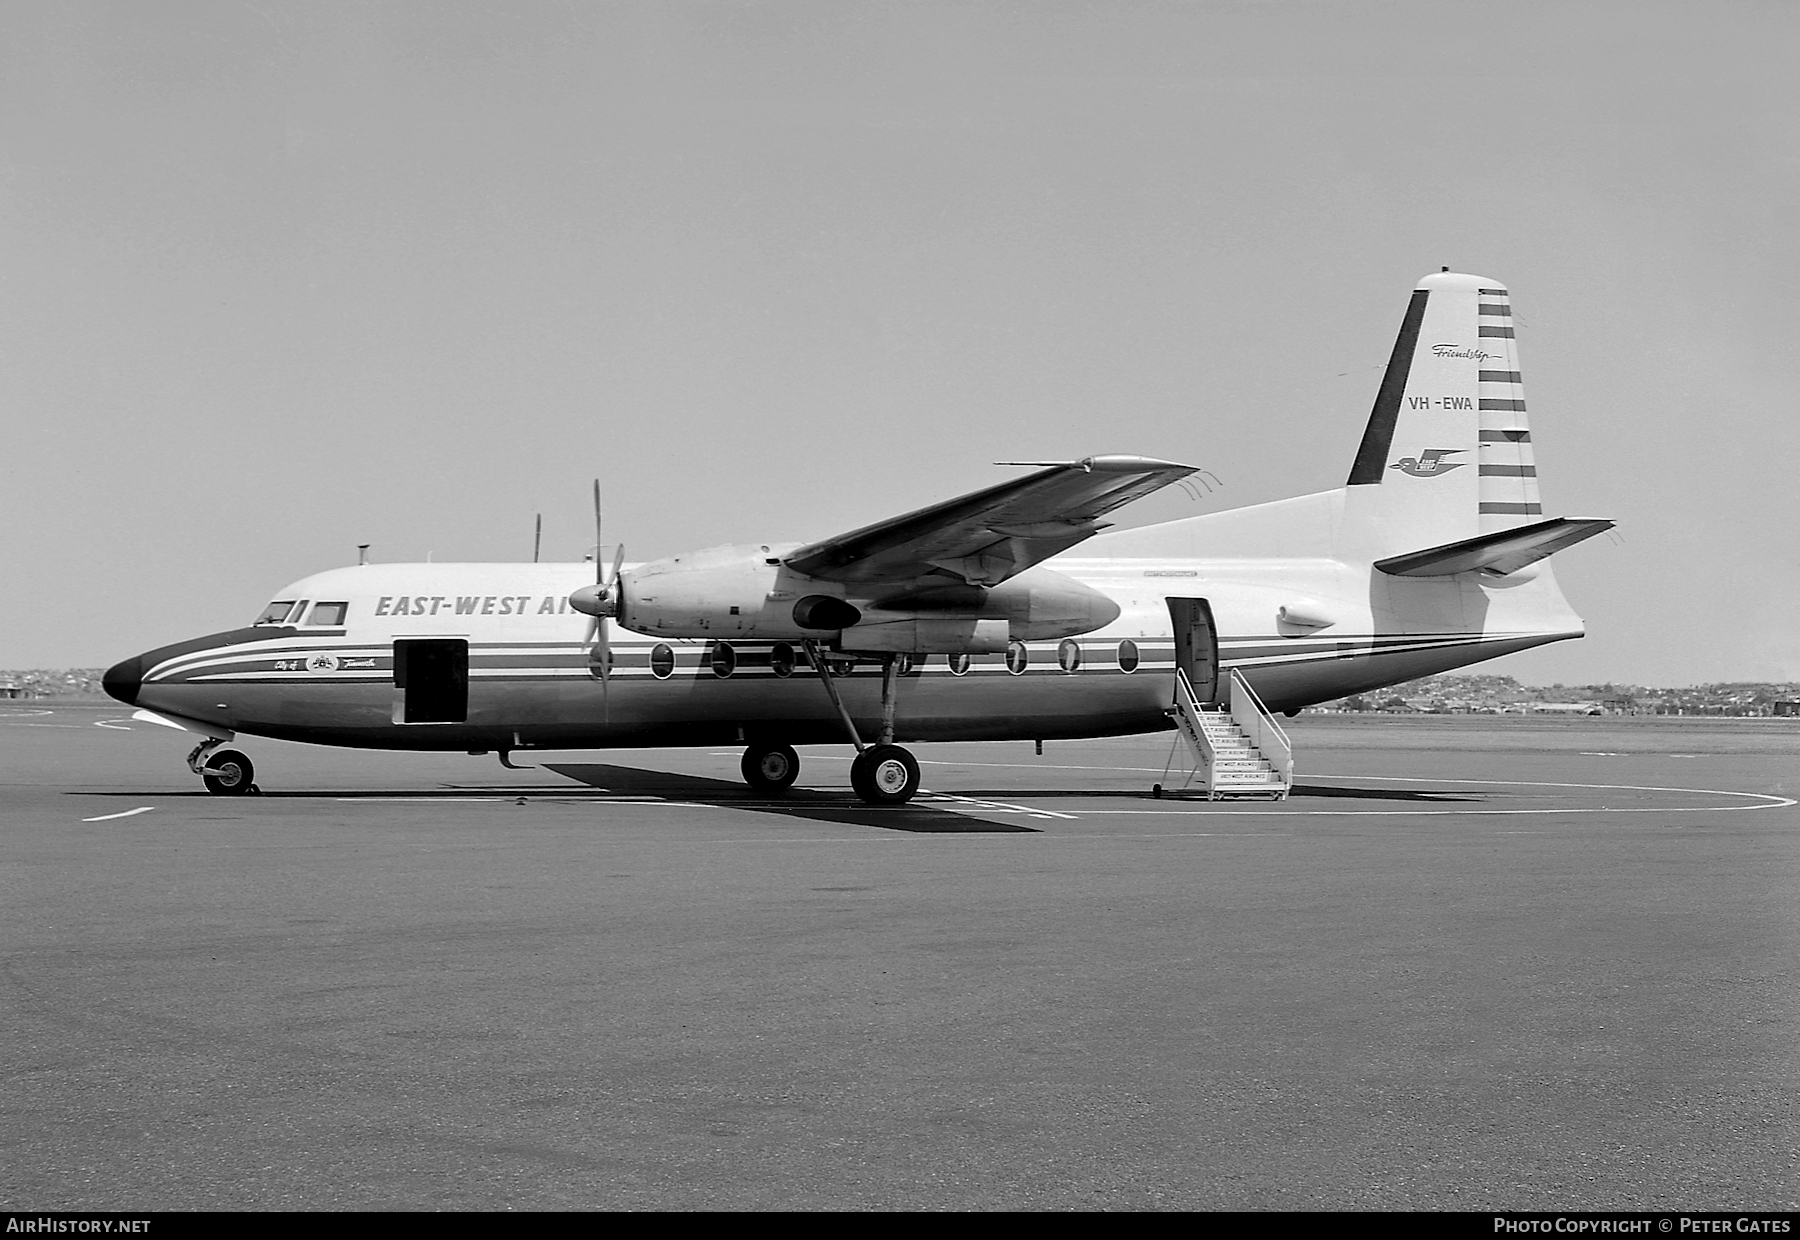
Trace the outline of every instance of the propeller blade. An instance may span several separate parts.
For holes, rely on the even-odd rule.
[[[594,479],[594,585],[604,585],[608,582],[601,575],[601,563],[599,563],[599,479]]]

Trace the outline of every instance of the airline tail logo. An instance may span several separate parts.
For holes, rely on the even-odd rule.
[[[1447,462],[1442,458],[1460,453],[1466,450],[1433,448],[1424,451],[1420,458],[1405,457],[1389,466],[1413,477],[1430,477],[1441,476],[1467,463]]]
[[[1440,358],[1462,358],[1485,362],[1489,360],[1498,360],[1499,356],[1477,348],[1465,348],[1455,343],[1439,343],[1431,346],[1433,356]]]

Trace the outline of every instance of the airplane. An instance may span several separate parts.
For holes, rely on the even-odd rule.
[[[1193,466],[1122,454],[1046,463],[1000,484],[816,542],[727,545],[642,563],[544,563],[366,563],[311,575],[281,589],[251,625],[168,645],[122,661],[104,673],[104,689],[144,719],[198,735],[187,765],[219,796],[258,792],[250,757],[225,745],[238,734],[370,749],[493,752],[507,767],[518,750],[743,745],[742,776],[754,790],[779,796],[799,778],[798,744],[850,742],[852,789],[868,805],[902,805],[919,791],[919,764],[901,742],[1067,739],[1156,732],[1176,726],[1171,693],[1214,705],[1240,684],[1281,713],[1585,634],[1554,579],[1548,557],[1610,528],[1611,520],[1543,517],[1506,286],[1445,268],[1417,282],[1344,487],[1121,531],[1103,517],[1194,472]]]

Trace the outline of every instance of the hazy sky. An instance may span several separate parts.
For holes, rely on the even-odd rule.
[[[0,6],[0,667],[99,665],[172,640],[246,623],[283,582],[353,560],[360,541],[379,559],[527,559],[540,510],[547,558],[577,559],[590,544],[589,478],[606,487],[608,527],[635,560],[713,543],[820,537],[1001,479],[991,460],[1131,451],[1203,464],[1226,484],[1203,502],[1172,494],[1141,505],[1143,520],[1236,506],[1342,485],[1413,282],[1444,264],[1510,285],[1547,515],[1615,517],[1621,529],[1558,557],[1559,578],[1591,636],[1485,666],[1530,681],[1800,679],[1800,409],[1794,379],[1799,332],[1800,6],[1788,3],[453,3],[9,1]]]

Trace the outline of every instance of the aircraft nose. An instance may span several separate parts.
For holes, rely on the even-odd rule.
[[[127,705],[135,705],[142,681],[143,666],[142,657],[138,656],[117,663],[105,672],[102,679],[103,688],[107,694]]]

